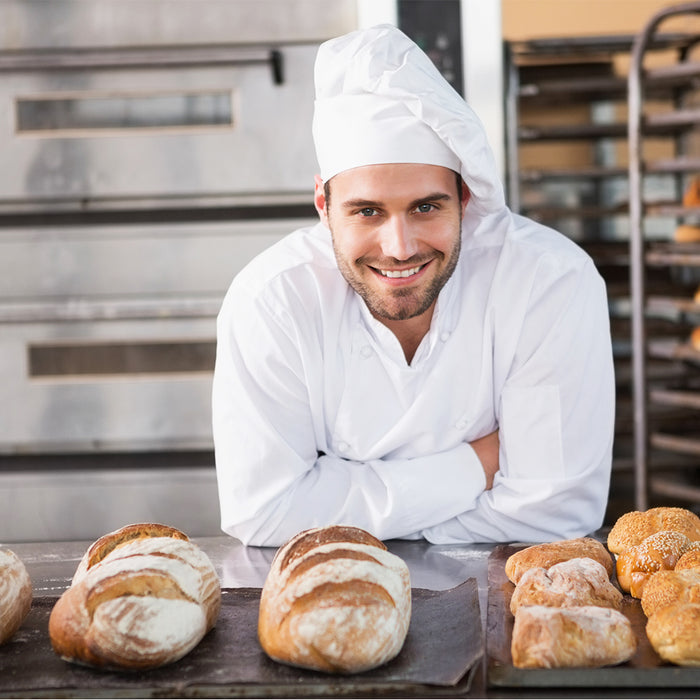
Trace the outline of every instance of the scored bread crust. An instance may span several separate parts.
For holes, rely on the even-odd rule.
[[[512,636],[511,653],[514,666],[522,668],[598,667],[623,663],[633,656],[637,648],[637,641],[629,619],[617,610],[596,606],[583,606],[566,608],[533,605],[520,608],[515,618]]]
[[[685,666],[700,666],[700,604],[689,602],[662,607],[648,619],[646,627],[646,634],[652,646],[662,659],[675,664]]]
[[[383,543],[358,527],[330,526],[303,531],[283,545],[275,555],[261,594],[258,628],[259,643],[270,658],[289,665],[333,673],[358,673],[382,665],[399,654],[409,628],[411,609],[411,595],[409,571],[404,561],[388,551]]]
[[[49,634],[54,651],[68,661],[100,667],[123,669],[148,669],[174,662],[192,650],[216,623],[221,603],[220,583],[213,566],[204,552],[179,531],[148,523],[132,525],[101,538],[89,548],[78,567],[71,584],[55,604],[49,619]]]
[[[598,562],[589,558],[576,558],[553,565],[547,569],[540,567],[531,568],[522,575],[512,595],[510,606],[511,612],[515,615],[523,605],[544,605],[552,607],[571,607],[592,605],[620,610],[622,603],[622,594],[611,582],[607,570]]]
[[[692,546],[692,542],[682,532],[663,530],[649,536],[640,543],[626,549],[618,556],[616,564],[617,580],[623,591],[628,592],[635,598],[641,598],[647,581],[651,575],[659,571],[674,569],[681,556]]]
[[[32,583],[23,561],[12,551],[3,548],[0,552],[0,644],[5,643],[15,634],[30,611],[32,600]]]
[[[620,516],[612,527],[607,539],[608,550],[618,555],[630,547],[638,545],[648,537],[660,531],[673,531],[682,533],[692,541],[700,541],[700,518],[691,511],[678,507],[657,507],[642,511],[631,511]]]
[[[641,597],[641,606],[648,618],[666,606],[682,603],[700,603],[700,571],[692,569],[684,570],[663,570],[651,575],[647,581]]]
[[[572,559],[585,557],[593,559],[602,565],[611,577],[614,569],[614,564],[611,556],[603,544],[594,538],[584,537],[532,545],[513,554],[506,560],[505,571],[508,579],[516,585],[526,570],[535,567],[548,568],[558,563]]]

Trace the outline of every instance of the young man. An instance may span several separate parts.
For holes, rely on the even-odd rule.
[[[490,149],[478,119],[415,44],[394,27],[380,26],[326,42],[319,50],[315,74],[317,95],[313,129],[320,170],[313,195],[320,223],[294,232],[250,263],[233,281],[218,318],[218,349],[213,391],[213,425],[223,529],[247,544],[276,546],[306,527],[336,523],[357,525],[382,538],[424,538],[432,542],[534,541],[581,536],[602,525],[609,485],[614,416],[614,378],[605,287],[590,258],[564,236],[509,211]]]

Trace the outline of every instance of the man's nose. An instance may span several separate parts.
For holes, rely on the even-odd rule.
[[[389,219],[382,228],[381,237],[381,242],[382,252],[384,256],[393,258],[397,260],[406,260],[416,254],[417,250],[416,237],[409,222],[406,221],[404,217],[394,216]]]

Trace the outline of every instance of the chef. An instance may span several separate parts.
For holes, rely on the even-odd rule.
[[[615,399],[612,354],[605,286],[590,258],[567,237],[508,210],[497,168],[478,118],[412,41],[393,26],[381,25],[326,42],[319,49],[315,70],[316,94],[313,133],[320,170],[313,195],[320,222],[295,231],[254,259],[234,278],[217,321],[217,354],[213,388],[213,434],[223,530],[248,545],[277,546],[304,528],[335,523],[361,526],[380,538],[425,539],[434,543],[541,541],[582,536],[602,525],[609,487]]]

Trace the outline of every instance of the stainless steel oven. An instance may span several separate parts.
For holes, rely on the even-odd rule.
[[[86,537],[131,518],[159,517],[199,535],[219,529],[211,454],[210,391],[215,344],[215,317],[229,281],[251,257],[292,229],[315,219],[311,196],[316,165],[310,130],[313,101],[313,61],[320,41],[356,28],[356,0],[51,0],[0,0],[0,449],[0,540]]]

